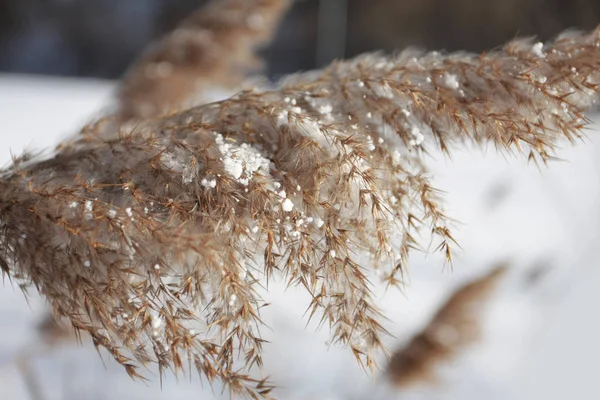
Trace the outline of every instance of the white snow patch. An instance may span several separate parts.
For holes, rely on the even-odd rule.
[[[264,174],[268,173],[270,166],[270,162],[268,158],[264,157],[261,151],[250,144],[246,143],[239,144],[226,141],[221,134],[215,132],[215,141],[220,152],[221,152],[223,165],[226,173],[235,179],[240,183],[247,186],[255,173],[260,172]]]
[[[532,53],[536,56],[540,58],[544,58],[546,55],[543,51],[544,44],[541,42],[536,42],[532,47]]]
[[[459,88],[460,86],[457,75],[449,73],[445,73],[444,76],[444,85],[448,88],[455,90]]]
[[[294,206],[294,204],[291,200],[286,198],[282,203],[282,207],[283,211],[287,212],[291,212]]]

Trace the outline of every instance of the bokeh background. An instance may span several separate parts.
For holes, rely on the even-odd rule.
[[[594,29],[600,19],[600,1],[596,0],[303,0],[297,0],[294,8],[288,16],[271,48],[266,51],[270,75],[276,75],[321,66],[334,58],[350,56],[373,49],[393,50],[413,46],[435,49],[480,51],[494,47],[518,35],[536,35],[542,40],[548,40],[564,29],[575,27],[583,29]],[[0,0],[0,71],[87,77],[117,78],[146,44],[172,28],[182,19],[207,0]]]
[[[485,317],[485,335],[477,345],[441,368],[439,385],[395,393],[383,392],[380,376],[370,377],[357,367],[348,350],[329,346],[326,330],[316,331],[302,319],[306,299],[292,290],[284,291],[283,285],[273,285],[269,299],[272,304],[264,318],[273,330],[264,332],[273,343],[266,346],[265,367],[280,386],[280,399],[317,400],[409,399],[420,400],[540,399],[549,400],[600,398],[597,379],[600,356],[600,321],[595,310],[600,301],[600,167],[599,114],[590,114],[594,121],[585,143],[561,149],[562,160],[541,171],[521,161],[471,149],[456,151],[451,161],[434,154],[432,164],[437,186],[447,192],[448,212],[460,222],[456,230],[462,249],[457,255],[453,271],[443,270],[439,256],[415,256],[405,291],[387,291],[381,305],[390,318],[390,347],[398,346],[422,328],[444,299],[460,285],[482,274],[499,261],[508,261],[513,268]],[[19,153],[26,147],[49,148],[110,105],[116,80],[146,44],[169,30],[201,4],[203,0],[0,0],[0,165],[9,162],[11,153]],[[593,29],[600,21],[600,0],[297,0],[271,47],[264,51],[268,75],[274,79],[286,73],[319,67],[332,60],[371,50],[395,51],[410,46],[434,49],[478,51],[493,48],[518,35],[534,35],[544,41],[569,28]],[[157,400],[230,398],[219,390],[200,385],[197,379],[165,379],[161,387],[157,376],[149,374],[149,383],[133,383],[105,353],[101,362],[90,343],[80,347],[72,340],[56,343],[39,327],[49,313],[46,304],[31,291],[27,301],[17,286],[7,282],[0,286],[0,400]],[[548,271],[538,285],[532,288],[522,284],[529,272]]]

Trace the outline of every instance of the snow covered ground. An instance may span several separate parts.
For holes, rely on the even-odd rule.
[[[593,307],[600,299],[600,253],[597,249],[600,235],[600,141],[590,129],[587,143],[565,147],[560,154],[564,160],[541,170],[525,162],[474,149],[455,152],[452,160],[438,160],[434,163],[437,187],[448,192],[448,212],[461,222],[455,230],[462,249],[457,255],[453,271],[444,270],[438,255],[414,256],[408,286],[403,293],[393,290],[382,296],[381,304],[391,320],[387,328],[397,337],[388,341],[394,347],[420,328],[454,287],[506,259],[513,267],[485,318],[485,339],[441,370],[442,382],[437,388],[415,388],[394,397],[402,399],[527,399],[600,398],[600,388],[597,384],[597,362],[600,358],[600,320]],[[31,400],[177,399],[182,398],[209,399],[229,396],[200,385],[197,379],[165,379],[161,390],[157,376],[147,383],[131,382],[122,369],[105,356],[105,367],[90,346],[67,346],[42,352],[33,327],[44,314],[44,302],[32,294],[27,302],[19,289],[6,282],[0,288],[0,398],[8,400],[30,399],[16,360],[25,354],[35,354],[30,363],[43,397]],[[328,399],[353,400],[392,397],[379,377],[369,377],[358,368],[348,350],[327,346],[328,332],[307,328],[302,317],[307,302],[303,294],[274,285],[268,296],[272,304],[265,317],[272,330],[263,332],[273,342],[266,346],[265,369],[281,387],[277,393],[281,399]],[[0,75],[0,164],[10,161],[10,151],[19,154],[25,147],[42,148],[51,146],[107,106],[113,86],[111,82]],[[536,287],[525,288],[526,272],[542,266],[549,271]]]

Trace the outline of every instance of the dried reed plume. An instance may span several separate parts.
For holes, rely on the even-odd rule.
[[[387,368],[387,374],[393,385],[402,388],[420,382],[430,382],[435,381],[435,368],[441,363],[457,355],[464,349],[478,340],[481,334],[480,319],[485,312],[494,289],[497,285],[507,269],[506,264],[496,267],[482,277],[464,285],[455,291],[421,332],[412,338],[408,344],[395,352],[392,356]]]
[[[558,139],[578,139],[587,121],[581,113],[595,103],[600,77],[600,32],[570,33],[547,45],[519,39],[484,55],[403,52],[395,56],[368,54],[315,71],[288,77],[275,90],[248,90],[222,102],[203,105],[158,119],[141,119],[133,128],[107,129],[104,120],[83,130],[77,137],[59,146],[54,157],[44,160],[25,154],[0,174],[0,267],[8,276],[36,287],[52,306],[56,314],[68,318],[75,329],[89,334],[96,346],[105,348],[133,376],[139,376],[138,367],[156,363],[160,372],[194,367],[204,379],[221,381],[234,393],[255,398],[270,396],[267,378],[256,378],[252,368],[261,366],[262,348],[259,287],[275,274],[286,277],[290,285],[303,286],[312,296],[308,312],[330,328],[333,340],[347,345],[362,364],[374,369],[373,353],[382,347],[382,316],[374,303],[370,280],[378,276],[391,285],[399,283],[411,249],[419,246],[419,228],[430,229],[449,260],[453,241],[437,191],[432,186],[422,155],[436,147],[447,153],[464,142],[491,143],[503,150],[546,161]],[[209,13],[219,24],[212,25],[199,16],[193,18],[227,39],[235,27],[218,29],[225,14]],[[159,115],[170,107],[171,98],[160,93],[148,95]],[[145,68],[131,71],[126,83],[139,81],[142,86],[130,92],[144,96]],[[220,70],[220,63],[213,68],[198,68],[195,72],[170,75],[176,81]],[[176,39],[166,39],[157,52],[172,62],[168,49],[179,47]],[[281,2],[251,2],[275,10]],[[148,117],[147,112],[133,111],[133,116]],[[236,60],[224,60],[226,66],[237,65]],[[252,33],[243,20],[241,30]],[[243,3],[225,0],[222,5]]]
[[[165,113],[194,105],[205,97],[209,91],[237,88],[247,77],[247,73],[257,71],[261,64],[254,54],[254,50],[268,43],[278,24],[280,18],[289,5],[290,0],[225,0],[210,2],[183,22],[175,31],[148,49],[132,66],[124,78],[119,90],[119,112],[122,119],[154,118]]]

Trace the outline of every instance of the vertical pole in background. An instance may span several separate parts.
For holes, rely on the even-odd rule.
[[[347,22],[348,0],[319,0],[318,19],[317,52],[316,50],[316,67],[322,67],[337,58],[343,58],[345,54],[347,26]]]

